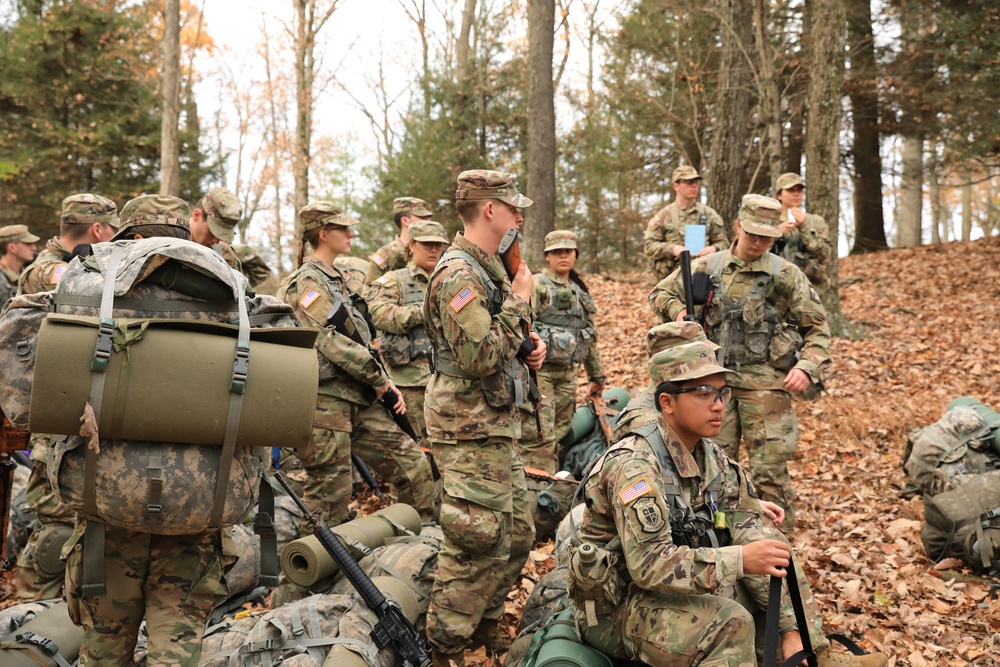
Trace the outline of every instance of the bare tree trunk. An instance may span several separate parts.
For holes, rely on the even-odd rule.
[[[855,236],[851,254],[861,253],[887,248],[882,197],[882,164],[880,150],[879,106],[877,87],[878,77],[872,27],[871,0],[851,0],[848,4],[848,36],[851,58],[851,68],[848,90],[854,121],[853,153],[855,170],[854,179],[854,206]]]
[[[595,46],[598,33],[596,18],[600,0],[596,0],[592,6],[585,6],[588,16],[587,49],[587,100],[586,104],[587,114],[587,131],[585,135],[584,142],[586,152],[585,159],[590,159],[596,151],[592,128],[597,107],[594,84],[595,72]],[[590,251],[588,255],[588,266],[591,271],[597,272],[601,270],[600,249],[602,245],[602,223],[604,219],[601,204],[601,182],[596,177],[592,169],[587,169],[586,204],[588,221],[591,225],[590,230]]]
[[[555,163],[556,159],[553,72],[553,58],[555,14],[555,0],[528,0],[528,114],[527,187],[534,204],[525,210],[526,223],[524,227],[525,243],[523,254],[530,266],[542,266],[545,235],[554,229],[555,207]]]
[[[904,136],[902,152],[902,172],[899,205],[896,217],[897,243],[898,247],[913,247],[921,244],[923,194],[922,190],[923,176],[923,139],[918,136]]]
[[[809,188],[809,206],[811,211],[825,218],[829,225],[831,244],[827,280],[819,289],[833,335],[844,337],[850,334],[849,323],[841,312],[838,287],[839,195],[839,140],[842,110],[841,105],[845,60],[846,10],[841,0],[812,0],[808,6],[811,25],[824,27],[814,33],[809,56],[809,76],[807,104],[809,110],[805,149]]]
[[[753,0],[753,16],[758,66],[757,82],[760,99],[761,121],[765,128],[766,137],[765,154],[771,186],[775,183],[783,170],[781,118],[780,96],[774,60],[774,53],[768,32],[768,11],[764,0]]]
[[[721,50],[719,84],[719,97],[715,105],[717,111],[710,147],[710,166],[706,180],[706,189],[711,195],[710,205],[716,209],[728,226],[736,216],[740,205],[745,177],[745,166],[743,162],[748,136],[747,120],[750,109],[750,90],[752,75],[745,55],[753,50],[752,6],[742,0],[721,0],[719,11],[721,22]]]
[[[180,19],[179,0],[164,0],[164,34],[161,46],[163,60],[161,82],[162,113],[161,120],[161,173],[160,194],[178,196],[180,188],[179,137],[178,131],[180,106]]]
[[[936,160],[929,165],[929,194],[931,202],[931,243],[936,246],[942,242],[942,231],[941,233],[942,213],[941,190],[936,176],[937,171],[934,167]]]
[[[465,0],[462,16],[462,20],[458,42],[456,48],[456,65],[457,79],[460,86],[467,81],[471,50],[470,43],[471,30],[475,18],[476,0]]]
[[[972,193],[971,174],[968,168],[964,168],[962,172],[963,183],[962,188],[962,217],[961,240],[966,242],[971,239],[972,223]]]
[[[311,10],[312,0],[294,0],[296,13],[295,58],[296,90],[296,125],[293,158],[293,196],[295,221],[298,221],[298,212],[308,201],[309,188],[308,183],[311,142],[313,101],[312,94],[312,86],[313,72],[311,67],[312,53],[314,46],[311,41],[314,37],[311,24]]]
[[[266,30],[261,30],[265,44],[263,49],[267,86],[267,92],[270,109],[269,118],[269,131],[271,147],[271,163],[270,178],[274,193],[274,213],[275,219],[272,238],[272,245],[276,258],[276,272],[279,278],[283,277],[282,248],[283,235],[281,213],[282,198],[281,193],[281,166],[282,142],[278,127],[278,102],[272,73],[269,41]],[[293,229],[293,237],[297,242],[301,235],[297,224]],[[297,210],[293,215],[293,219],[297,219]]]

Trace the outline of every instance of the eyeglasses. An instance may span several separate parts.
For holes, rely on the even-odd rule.
[[[691,394],[691,398],[696,402],[707,405],[713,405],[718,399],[724,407],[728,404],[732,396],[732,389],[727,386],[721,388],[709,385],[700,385],[692,387],[665,392],[669,394]]]

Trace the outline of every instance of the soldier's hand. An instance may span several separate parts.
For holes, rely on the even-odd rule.
[[[718,249],[713,245],[711,246],[707,246],[697,253],[696,257],[700,257],[708,255],[715,253]]]
[[[804,391],[809,385],[811,381],[807,373],[801,369],[797,368],[793,368],[787,375],[783,382],[785,389],[790,392],[800,393]]]
[[[676,317],[675,316],[675,321],[679,322],[683,321],[683,320],[687,313],[686,308],[682,308],[678,313]]]
[[[532,274],[526,263],[522,260],[512,282],[512,292],[525,301],[530,301],[533,285]]]
[[[780,525],[783,521],[786,514],[784,509],[775,503],[769,501],[761,500],[760,502],[764,515],[768,517],[775,525]]]
[[[677,244],[679,245],[674,245],[671,249],[672,254],[675,258],[679,257],[681,253],[687,250],[685,246]]]
[[[534,344],[534,350],[525,359],[526,365],[532,370],[536,371],[540,369],[544,361],[547,351],[547,346],[535,332],[531,330],[530,337]]]
[[[391,391],[396,395],[397,399],[395,404],[392,409],[397,414],[406,414],[406,407],[404,399],[399,389],[394,386],[390,385]]]
[[[795,226],[801,228],[804,224],[806,215],[803,209],[797,207],[788,210],[794,220]]]
[[[795,222],[789,220],[785,220],[778,226],[783,235],[788,234],[795,230],[797,226]]]
[[[763,539],[742,546],[743,564],[744,572],[748,574],[758,574],[781,577],[786,577],[786,569],[790,563],[791,547],[785,543],[775,540]]]
[[[588,398],[595,398],[600,397],[603,393],[604,387],[603,383],[595,382],[590,382],[588,388]]]

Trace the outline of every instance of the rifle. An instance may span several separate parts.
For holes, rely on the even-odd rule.
[[[615,410],[611,409],[607,401],[601,395],[587,400],[588,406],[597,419],[598,423],[606,440],[609,445],[612,441],[612,433],[613,431],[609,416],[617,413]]]
[[[372,632],[372,638],[379,649],[391,644],[406,667],[430,667],[429,653],[423,636],[404,615],[398,606],[390,603],[344,547],[330,528],[312,514],[301,499],[294,491],[280,472],[275,472],[274,477],[301,510],[318,540],[330,555],[369,608],[374,612],[378,620]]]
[[[370,468],[364,460],[359,457],[356,453],[352,452],[351,457],[352,462],[357,470],[359,474],[371,491],[381,500],[385,500],[385,496],[381,491],[377,482]]]
[[[334,304],[328,314],[326,324],[338,332],[346,336],[356,343],[365,346],[385,374],[389,376],[387,370],[382,360],[380,353],[369,344],[365,343],[363,338],[357,329],[350,314],[344,306],[343,301],[334,298]],[[401,430],[418,444],[422,441],[406,415],[396,413],[394,409],[397,399],[395,392],[387,391],[382,396],[380,401],[396,424]],[[369,387],[369,390],[374,398],[373,390]]]
[[[9,517],[10,512],[14,470],[17,464],[13,458],[16,452],[28,449],[29,433],[14,426],[0,408],[0,418],[2,422],[0,429],[0,569],[7,570],[12,563],[7,560],[6,547]]]
[[[684,294],[686,314],[682,320],[687,321],[699,322],[706,329],[705,318],[714,294],[709,275],[704,272],[699,272],[696,276],[692,276],[690,251],[685,250],[679,255],[681,277]],[[694,309],[696,305],[703,305],[701,317],[695,314]]]
[[[522,262],[519,249],[520,232],[515,228],[507,230],[502,238],[498,249],[498,253],[508,277],[512,282]],[[529,369],[529,395],[533,408],[538,442],[544,439],[540,418],[540,405],[542,396],[538,388],[538,382],[537,371]],[[529,335],[525,335],[516,356],[523,360],[533,352],[535,346]]]

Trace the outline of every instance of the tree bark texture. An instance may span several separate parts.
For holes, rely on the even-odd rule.
[[[902,159],[902,171],[899,202],[896,214],[896,239],[898,247],[912,247],[921,244],[922,217],[923,139],[920,82],[926,70],[926,60],[920,50],[921,26],[920,14],[921,8],[916,0],[903,0],[900,4],[900,22],[902,49],[900,58],[906,66],[900,103],[902,110],[901,134],[903,138]]]
[[[768,10],[764,0],[753,0],[753,17],[758,66],[757,77],[761,121],[765,129],[765,154],[770,180],[772,186],[783,171],[781,113],[781,103],[774,59],[774,52],[768,31]]]
[[[180,91],[180,19],[179,0],[164,0],[164,34],[161,45],[162,55],[161,95],[162,103],[161,130],[161,167],[160,194],[178,196],[180,189],[179,136]]]
[[[716,101],[715,123],[712,132],[706,181],[709,205],[716,209],[728,227],[737,215],[744,189],[746,174],[744,159],[748,137],[748,122],[751,101],[750,88],[754,81],[745,55],[753,50],[752,5],[742,0],[721,0],[719,10],[720,15],[721,47],[719,82],[719,97]]]
[[[849,324],[841,312],[838,289],[839,191],[839,139],[841,120],[841,105],[845,60],[846,11],[840,0],[812,0],[806,8],[811,12],[810,21],[813,26],[823,26],[822,30],[814,31],[809,56],[809,77],[807,99],[808,115],[805,150],[807,173],[809,210],[821,216],[828,222],[831,242],[830,257],[826,284],[819,290],[833,335],[844,337],[850,334]]]
[[[872,25],[871,0],[851,0],[848,4],[848,36],[851,58],[851,68],[848,89],[854,124],[853,150],[854,166],[854,208],[855,234],[852,255],[887,248],[882,197],[882,165],[880,149],[879,107],[877,87],[878,73],[876,64]]]
[[[961,240],[966,242],[970,240],[972,227],[972,196],[971,173],[967,168],[962,171],[963,178],[962,193],[962,215]]]
[[[913,247],[921,244],[923,194],[922,190],[923,176],[923,139],[918,136],[904,136],[902,152],[902,171],[899,202],[896,214],[897,242],[898,247]]]
[[[544,236],[554,229],[555,207],[555,164],[556,158],[553,71],[553,50],[555,11],[555,0],[528,0],[528,109],[527,192],[535,203],[525,210],[524,246],[523,253],[530,266],[543,266]]]
[[[298,219],[298,212],[308,201],[309,186],[308,182],[312,127],[313,95],[312,97],[314,43],[315,35],[312,24],[313,0],[294,0],[296,15],[296,29],[294,49],[295,55],[296,99],[296,122],[293,158],[293,194],[296,223]]]

